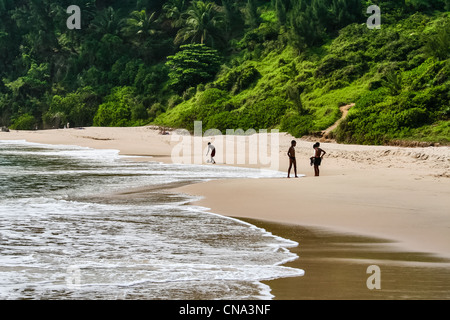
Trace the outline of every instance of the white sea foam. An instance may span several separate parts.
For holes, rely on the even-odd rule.
[[[21,141],[9,142],[0,141],[0,183],[3,187],[0,202],[0,299],[40,298],[49,299],[263,299],[271,298],[270,288],[259,281],[303,275],[303,270],[285,267],[281,265],[298,257],[287,249],[296,246],[296,242],[278,237],[249,223],[215,214],[202,207],[185,205],[194,198],[157,191],[137,199],[96,198],[90,201],[88,197],[141,186],[156,185],[182,181],[189,182],[221,178],[261,177],[261,170],[216,166],[178,165],[130,161],[113,150],[97,150],[86,148],[32,144]]]

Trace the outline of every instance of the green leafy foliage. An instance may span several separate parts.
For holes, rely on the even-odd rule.
[[[148,117],[143,107],[135,98],[135,93],[133,88],[129,87],[118,87],[113,89],[111,94],[107,97],[105,102],[100,105],[94,117],[94,126],[105,126],[109,127],[118,126],[128,126],[138,124],[142,124],[139,120],[145,119]]]
[[[186,11],[183,26],[177,33],[175,40],[176,43],[182,43],[188,41],[188,40],[202,44],[213,46],[218,42],[220,43],[222,38],[221,29],[224,25],[224,16],[222,10],[213,2],[198,0],[194,0]]]
[[[98,103],[100,102],[100,98],[92,90],[92,88],[86,87],[63,97],[58,95],[53,96],[49,109],[43,116],[44,126],[50,128],[57,128],[67,123],[70,123],[72,127],[85,126],[89,126],[93,124],[93,119],[98,107]]]
[[[29,114],[24,114],[17,117],[19,118],[13,119],[13,122],[11,126],[12,129],[21,130],[32,130],[34,129],[36,125],[36,121],[33,115]]]
[[[181,49],[175,56],[169,56],[166,64],[170,70],[169,72],[170,86],[180,93],[190,87],[194,87],[199,84],[213,80],[220,67],[220,57],[217,51],[202,44],[193,44],[189,45],[184,45],[179,48]]]
[[[245,66],[234,68],[227,73],[227,74],[216,81],[215,84],[218,87],[224,90],[230,91],[233,93],[237,93],[245,89],[246,89],[260,77],[260,74],[254,65]]]
[[[155,124],[192,129],[194,120],[203,120],[204,129],[262,129],[277,128],[299,137],[326,129],[341,117],[339,106],[357,103],[333,135],[340,143],[386,143],[394,139],[415,139],[448,143],[449,101],[449,0],[443,0],[375,0],[252,0],[88,1],[74,0],[70,3],[80,6],[82,13],[81,30],[69,30],[66,26],[68,1],[55,0],[11,1],[3,0],[0,5],[0,125],[31,129],[60,127],[68,122],[73,126],[123,126]],[[366,8],[374,3],[382,8],[382,29],[368,29]]]

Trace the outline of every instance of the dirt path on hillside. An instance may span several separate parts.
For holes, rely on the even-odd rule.
[[[337,121],[331,126],[322,132],[322,138],[327,139],[329,138],[329,134],[338,127],[342,120],[343,121],[347,116],[349,111],[355,104],[356,103],[351,103],[353,104],[350,104],[343,106],[340,107],[340,112],[341,110],[342,114],[341,118]]]

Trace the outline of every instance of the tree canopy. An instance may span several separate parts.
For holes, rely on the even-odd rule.
[[[353,102],[357,105],[334,134],[341,142],[382,143],[397,138],[449,140],[448,74],[449,70],[449,0],[372,0],[100,0],[0,0],[0,125],[20,129],[40,129],[58,127],[69,121],[72,126],[102,125],[106,126],[141,125],[150,123],[188,127],[191,120],[199,120],[223,130],[227,128],[276,127],[298,136],[323,129],[339,118],[339,104]],[[374,3],[382,9],[382,29],[369,31],[366,24],[368,17],[366,8]],[[81,29],[68,29],[66,23],[69,16],[66,8],[75,4],[81,8]],[[218,101],[192,107],[206,95]]]

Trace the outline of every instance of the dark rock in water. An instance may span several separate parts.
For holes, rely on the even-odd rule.
[[[9,129],[6,127],[2,127],[1,131],[4,132],[9,132]]]

